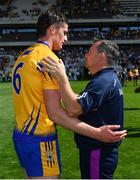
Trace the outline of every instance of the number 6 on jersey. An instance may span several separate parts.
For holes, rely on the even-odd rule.
[[[18,64],[14,71],[13,76],[13,85],[15,90],[17,94],[19,94],[21,89],[21,77],[19,73],[17,72],[19,68],[22,68],[24,63],[22,62]]]

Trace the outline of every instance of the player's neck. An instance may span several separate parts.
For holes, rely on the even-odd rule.
[[[51,50],[52,50],[52,41],[48,38],[40,38],[37,40],[41,41],[46,42]]]

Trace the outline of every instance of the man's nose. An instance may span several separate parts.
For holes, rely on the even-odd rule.
[[[87,60],[87,58],[88,54],[86,52],[85,56],[85,60]]]
[[[68,37],[66,36],[65,35],[64,41],[67,42],[68,41]]]

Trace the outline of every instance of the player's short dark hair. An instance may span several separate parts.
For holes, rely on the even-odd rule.
[[[112,66],[112,65],[116,64],[120,57],[119,47],[115,42],[107,40],[95,40],[96,42],[99,41],[101,42],[97,47],[98,52],[104,52],[107,58],[107,61],[108,65]]]
[[[58,28],[63,24],[61,23],[67,23],[66,17],[61,13],[55,10],[49,9],[48,10],[40,15],[37,22],[37,38],[40,37],[44,36],[45,35],[47,30],[51,25],[55,25],[59,27]]]

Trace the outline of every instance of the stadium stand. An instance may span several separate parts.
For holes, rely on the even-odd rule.
[[[140,1],[138,0],[114,0],[114,4],[117,8],[118,7],[119,10],[121,15],[126,16],[140,16],[140,8],[139,10],[140,5]]]
[[[1,19],[0,28],[0,76],[2,79],[2,75],[7,76],[7,74],[10,74],[11,69],[17,57],[26,47],[35,42],[36,38],[36,20],[40,13],[50,8],[57,9],[63,12],[67,16],[69,23],[69,40],[65,47],[59,54],[60,57],[65,60],[66,69],[70,79],[74,80],[79,79],[83,79],[88,77],[88,73],[84,67],[84,56],[92,42],[92,38],[96,37],[100,39],[107,39],[112,40],[119,44],[121,51],[121,57],[118,61],[118,65],[116,67],[117,71],[123,71],[124,68],[129,72],[130,69],[134,69],[136,67],[140,68],[140,53],[139,49],[140,41],[140,0],[81,0],[77,1],[71,0],[28,0],[27,4],[24,0],[5,0],[7,1],[0,0],[0,21]]]
[[[55,2],[55,0],[35,0],[37,1],[30,0],[26,3],[25,4],[25,0],[14,0],[9,3],[3,4],[0,9],[0,17],[4,18],[15,19],[15,18],[24,19],[32,19],[38,17],[41,12],[46,9],[51,7]],[[7,19],[3,19],[5,20]]]

